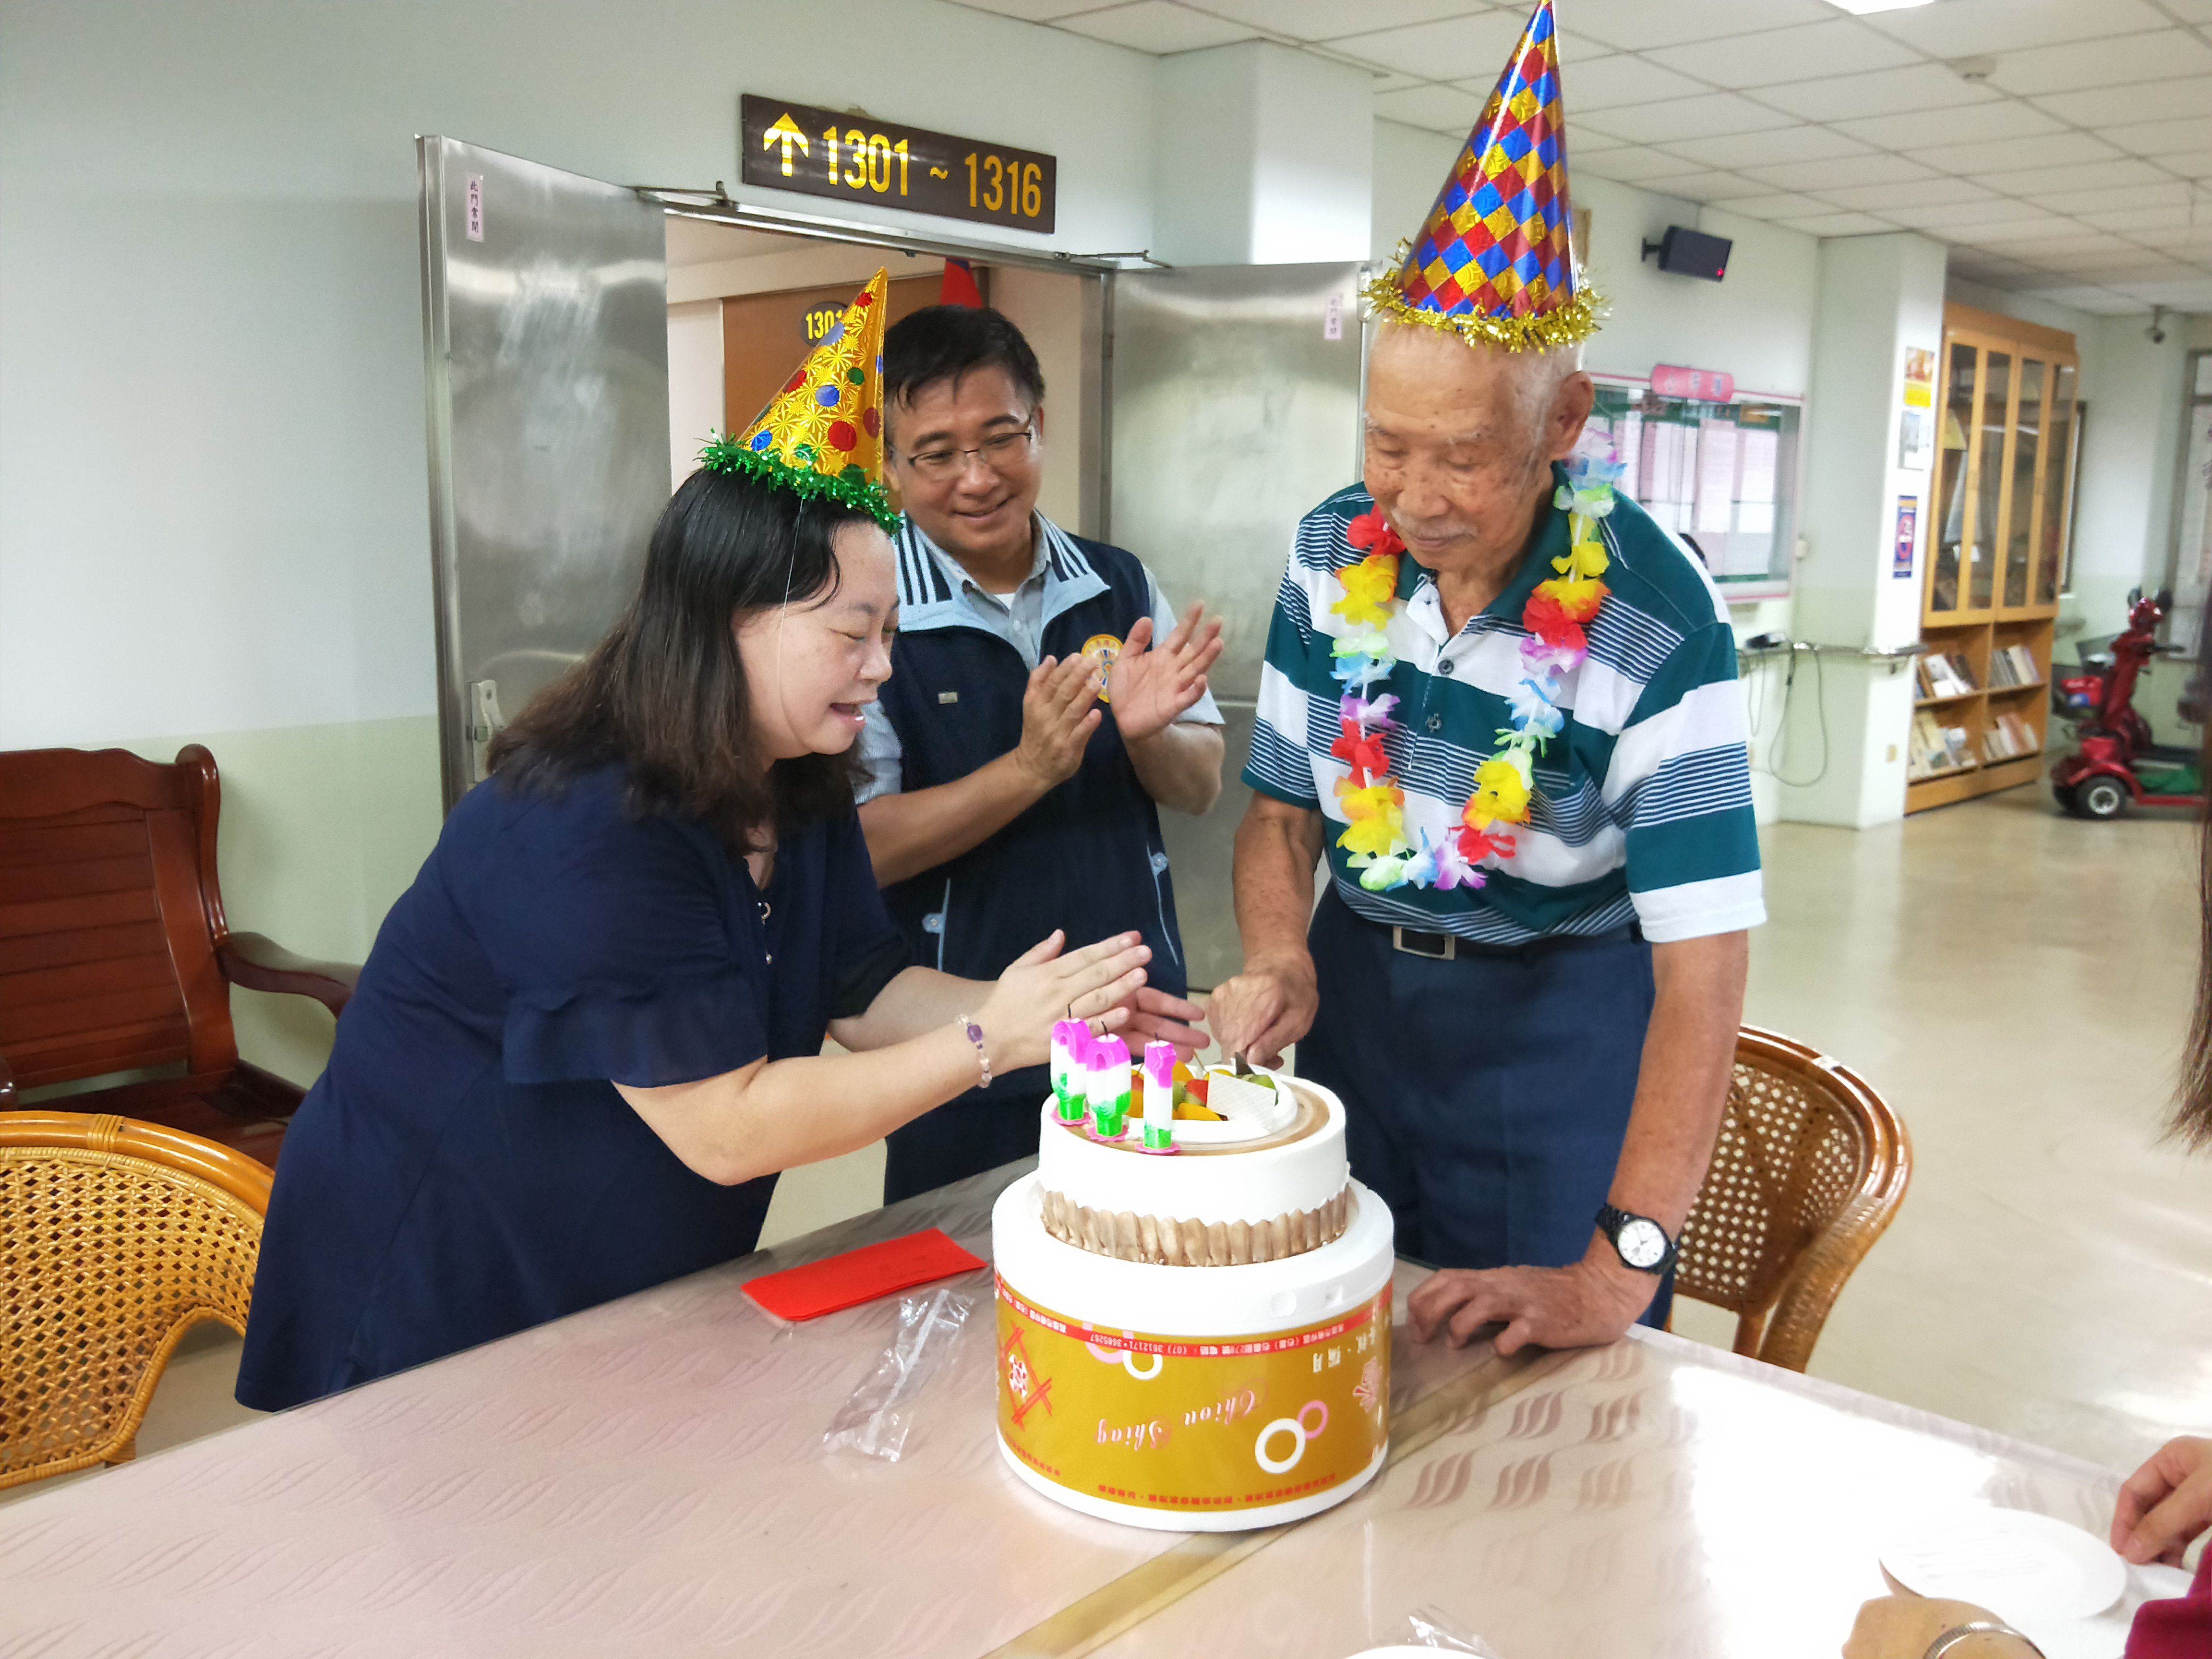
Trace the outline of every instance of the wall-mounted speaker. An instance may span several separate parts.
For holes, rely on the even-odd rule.
[[[1660,240],[1642,243],[1643,258],[1648,261],[1656,256],[1660,270],[1717,283],[1723,280],[1733,241],[1679,226],[1669,226]]]

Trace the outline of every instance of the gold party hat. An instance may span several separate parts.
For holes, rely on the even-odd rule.
[[[746,476],[806,497],[826,497],[869,514],[888,530],[895,528],[898,516],[880,485],[883,451],[881,357],[887,272],[881,268],[748,429],[738,436],[716,435],[701,453],[701,465],[709,470]]]

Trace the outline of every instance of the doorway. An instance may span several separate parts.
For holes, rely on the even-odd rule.
[[[940,299],[945,260],[898,246],[825,240],[773,230],[671,215],[667,221],[669,404],[672,486],[690,475],[709,431],[744,429],[819,339],[826,315],[833,319],[879,267],[889,270],[886,317],[890,324]],[[1103,282],[1097,275],[975,263],[974,273],[985,301],[1019,326],[1036,352],[1047,385],[1048,431],[1040,509],[1057,524],[1082,535],[1103,534]]]

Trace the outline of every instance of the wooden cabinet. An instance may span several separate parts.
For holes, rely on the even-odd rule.
[[[1933,493],[1924,532],[1923,637],[1957,672],[1922,678],[1910,754],[1907,812],[2036,781],[2042,775],[2054,623],[2067,566],[2078,441],[2078,360],[2072,335],[1955,304],[1947,307],[1936,412],[1938,442]],[[1940,751],[1927,742],[1930,724],[1948,740]]]

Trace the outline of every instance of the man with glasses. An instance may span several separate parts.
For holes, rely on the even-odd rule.
[[[1203,814],[1218,797],[1224,744],[1206,675],[1220,652],[1219,625],[1195,605],[1179,620],[1146,568],[1127,551],[1069,534],[1035,509],[1042,479],[1043,378],[1029,343],[1001,313],[941,305],[913,313],[890,329],[884,345],[885,470],[906,514],[896,540],[901,610],[892,678],[865,716],[860,817],[878,882],[919,962],[989,979],[1057,929],[1076,940],[1140,932],[1154,953],[1132,1038],[1203,1046],[1199,1009],[1182,1000],[1188,984],[1156,805]],[[888,1145],[885,1202],[1035,1153],[1046,1073],[1038,1067],[1000,1079],[893,1133]]]

